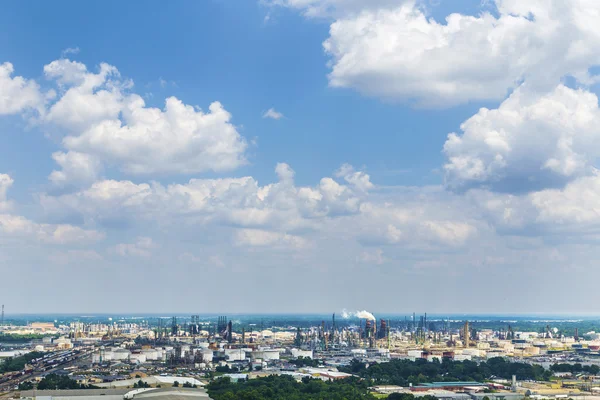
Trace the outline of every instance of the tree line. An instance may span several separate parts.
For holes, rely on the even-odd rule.
[[[498,357],[479,363],[472,361],[454,361],[449,359],[437,360],[430,362],[424,359],[412,360],[394,360],[384,363],[375,363],[368,366],[363,362],[354,359],[349,366],[338,368],[344,372],[351,373],[370,380],[377,385],[384,384],[405,386],[431,382],[474,381],[480,382],[495,378],[510,379],[515,374],[519,380],[548,380],[552,375],[552,371],[544,369],[541,365],[533,365],[525,363],[507,361],[503,358]]]
[[[299,383],[292,376],[282,375],[272,375],[267,377],[234,383],[227,377],[217,379],[208,384],[207,388],[209,396],[215,400],[272,400],[276,399],[297,400],[375,400],[377,398],[368,392],[368,382],[355,378],[348,378],[340,381],[326,382],[318,379],[304,378]]]
[[[42,357],[45,354],[42,352],[31,352],[20,356],[8,358],[2,363],[0,363],[0,373],[4,373],[23,370],[26,364],[30,363],[34,359]]]
[[[563,363],[556,363],[550,366],[550,370],[554,372],[563,372],[575,374],[584,373],[593,375],[597,375],[600,371],[600,367],[597,365],[583,365],[580,363],[571,364]]]

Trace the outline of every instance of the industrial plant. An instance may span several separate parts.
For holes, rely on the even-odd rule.
[[[32,339],[22,344],[3,344],[0,353],[0,361],[36,354],[22,370],[3,374],[0,378],[0,392],[10,393],[28,382],[37,382],[49,373],[65,374],[80,384],[107,390],[126,390],[138,385],[159,388],[183,384],[200,389],[213,380],[223,376],[234,381],[277,375],[333,381],[354,376],[347,367],[358,362],[370,365],[403,360],[410,362],[483,362],[498,358],[548,366],[557,363],[586,363],[600,366],[600,335],[593,332],[580,333],[577,326],[570,336],[547,324],[534,331],[515,330],[510,322],[497,321],[492,324],[477,320],[461,320],[417,314],[380,318],[367,311],[344,312],[319,320],[304,320],[295,327],[284,321],[279,324],[268,323],[262,318],[242,320],[225,316],[184,315],[130,319],[110,317],[94,321],[73,320],[66,322],[37,321],[18,324],[4,322],[0,326],[0,338],[31,335]],[[499,380],[492,382],[409,382],[410,386],[376,385],[371,389],[382,394],[409,393],[418,396],[427,394],[442,398],[462,398],[458,395],[469,394],[474,398],[490,391],[503,394],[503,398],[521,398],[528,394],[592,394],[600,391],[600,383],[564,379],[550,384],[524,382],[516,376],[509,380]]]

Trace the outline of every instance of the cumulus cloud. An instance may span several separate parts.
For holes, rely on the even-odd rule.
[[[123,87],[121,83],[119,71],[115,67],[105,63],[100,64],[98,73],[89,72],[84,64],[66,59],[59,59],[43,67],[46,78],[57,83],[61,91],[55,102],[50,105],[43,121],[49,124],[54,124],[59,127],[78,134],[101,121],[116,119],[124,106],[125,98],[122,92]]]
[[[542,96],[530,93],[525,86],[517,90],[495,110],[483,109],[461,125],[462,135],[451,133],[443,148],[448,160],[444,167],[446,184],[453,189],[462,189],[477,186],[484,186],[495,190],[516,192],[529,191],[561,186],[575,178],[593,173],[595,162],[600,155],[600,113],[597,96],[589,91],[572,89],[560,84],[554,91]]]
[[[278,232],[269,231],[254,229],[241,229],[236,232],[235,241],[237,245],[246,246],[261,246],[280,247],[301,248],[305,248],[308,244],[307,240],[299,236]]]
[[[32,109],[43,111],[44,96],[40,91],[38,84],[32,80],[28,80],[20,76],[13,77],[14,68],[11,63],[6,62],[0,65],[0,115],[15,114]]]
[[[477,16],[452,13],[442,23],[428,16],[419,1],[279,0],[270,3],[297,9],[309,16],[327,16],[335,18],[323,47],[330,58],[329,82],[332,87],[351,88],[363,94],[392,100],[413,101],[420,106],[449,106],[476,100],[502,100],[510,90],[517,87],[524,81],[541,91],[551,89],[563,76],[572,75],[585,84],[598,80],[589,74],[589,68],[600,63],[600,29],[592,21],[600,12],[600,4],[593,0],[575,0],[570,2],[538,0],[524,2],[515,0],[495,0],[495,14],[484,10]]]
[[[90,72],[84,64],[66,59],[61,59],[52,62],[44,67],[44,73],[49,80],[56,82],[59,88],[59,97],[50,104],[42,122],[66,130],[67,134],[62,143],[68,151],[55,153],[54,158],[63,170],[52,173],[50,180],[56,183],[81,184],[95,176],[102,165],[115,166],[128,174],[184,174],[211,171],[228,171],[245,164],[246,141],[231,122],[231,114],[218,102],[213,102],[205,112],[174,97],[166,98],[164,109],[147,107],[142,97],[130,92],[132,82],[122,79],[117,68],[104,63],[100,65],[97,73]]]
[[[91,154],[120,166],[127,172],[135,174],[168,173],[195,173],[209,170],[224,171],[235,169],[246,162],[243,154],[247,145],[230,121],[231,116],[218,101],[210,105],[208,114],[182,103],[179,99],[172,97],[167,99],[164,111],[145,107],[143,99],[139,98],[122,111],[124,123],[118,120],[105,121],[91,128],[79,136],[71,136],[64,139],[65,146],[70,149]]]
[[[600,240],[600,208],[596,207],[600,199],[600,174],[596,172],[591,175],[577,178],[560,188],[552,188],[519,194],[500,193],[482,189],[471,190],[465,194],[465,206],[478,211],[482,220],[486,220],[495,231],[501,235],[527,237],[536,237],[555,243],[559,241],[584,242],[593,237]]]
[[[22,216],[7,214],[0,214],[0,232],[3,236],[18,237],[36,240],[43,243],[54,244],[80,244],[91,243],[104,239],[104,234],[94,230],[88,230],[75,226],[64,224],[44,224],[36,223]]]
[[[284,115],[273,108],[268,109],[263,115],[263,118],[267,118],[271,119],[278,120],[284,117]]]
[[[66,224],[49,224],[37,223],[23,216],[10,213],[13,207],[7,197],[7,192],[14,182],[12,178],[6,174],[0,174],[0,237],[14,237],[34,240],[41,243],[56,244],[82,244],[95,242],[104,238],[104,234],[95,230],[87,230],[79,227]]]
[[[464,221],[466,216],[461,207],[464,203],[462,199],[458,197],[454,200],[451,195],[440,191],[436,196],[429,195],[425,192],[413,194],[405,198],[391,198],[381,202],[370,201],[361,207],[361,213],[351,220],[351,224],[361,228],[357,234],[358,240],[366,246],[400,246],[414,248],[432,249],[437,246],[446,247],[457,247],[465,245],[478,231],[478,225],[482,224],[478,219],[470,217]]]
[[[85,190],[59,196],[42,196],[42,203],[50,213],[60,210],[69,210],[84,216],[90,223],[130,217],[154,218],[158,215],[183,216],[195,216],[193,223],[204,223],[215,221],[245,228],[268,228],[277,227],[284,230],[298,230],[313,229],[324,218],[358,213],[364,195],[350,186],[343,185],[330,178],[324,178],[314,187],[296,187],[293,182],[294,172],[287,164],[281,163],[275,168],[279,178],[278,182],[262,186],[252,177],[211,179],[192,179],[186,184],[175,184],[164,186],[157,183],[145,184],[136,184],[130,181],[105,180],[96,182]]]
[[[355,171],[353,167],[348,164],[344,164],[336,173],[336,177],[341,177],[348,183],[354,187],[360,190],[365,192],[373,188],[374,186],[370,181],[370,176],[362,171]]]
[[[593,176],[582,178],[571,183],[561,190],[555,189],[550,189],[533,193],[529,197],[532,204],[538,211],[537,221],[552,224],[580,224],[587,225],[593,223],[600,228],[600,174],[596,173]]]
[[[98,174],[102,167],[98,159],[91,155],[74,151],[70,151],[66,153],[62,152],[57,152],[53,153],[52,157],[62,170],[56,170],[51,173],[49,177],[50,181],[59,186],[77,185],[91,183],[97,178]]]

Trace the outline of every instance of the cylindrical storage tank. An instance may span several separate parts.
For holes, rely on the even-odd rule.
[[[213,351],[209,349],[204,349],[202,352],[202,357],[204,362],[212,362],[213,358]]]
[[[158,359],[158,352],[155,350],[142,350],[142,354],[144,354],[146,358],[146,360],[153,361],[159,360]]]
[[[244,350],[240,349],[225,349],[225,356],[228,361],[240,361],[245,360],[246,356],[246,352]]]
[[[145,355],[140,353],[138,354],[131,354],[130,356],[130,360],[132,361],[136,361],[140,363],[144,363],[147,360]]]
[[[131,353],[127,350],[119,350],[113,353],[113,359],[116,360],[126,360],[129,358],[130,354]]]
[[[259,350],[251,353],[252,359],[256,360],[257,359],[261,359],[266,361],[271,360],[279,360],[279,355],[280,355],[279,351],[275,350]]]
[[[423,353],[421,350],[409,350],[407,353],[408,357],[421,358]]]

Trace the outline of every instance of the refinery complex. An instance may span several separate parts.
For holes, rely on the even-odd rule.
[[[195,389],[198,396],[207,396],[203,389],[209,382],[226,377],[233,381],[244,381],[274,375],[286,375],[298,380],[309,378],[331,381],[343,380],[355,376],[347,367],[353,363],[360,362],[370,365],[405,360],[413,362],[442,363],[446,360],[478,363],[501,358],[550,368],[553,364],[562,363],[600,366],[600,334],[590,331],[580,334],[577,326],[570,336],[549,324],[536,323],[537,329],[528,331],[516,329],[509,323],[501,321],[486,329],[485,321],[448,319],[415,314],[391,318],[377,318],[367,311],[343,313],[318,321],[304,321],[301,326],[283,324],[266,326],[263,319],[243,322],[224,316],[204,317],[199,315],[163,317],[129,320],[107,318],[101,321],[89,321],[8,323],[2,318],[0,342],[2,337],[32,337],[23,343],[3,343],[0,352],[0,362],[36,353],[21,370],[4,373],[0,378],[0,392],[7,396],[27,398],[33,395],[26,390],[17,390],[25,384],[35,384],[49,374],[62,374],[82,385],[93,385],[94,390],[120,391],[108,394],[122,397],[139,385],[164,391],[168,387],[188,390]],[[515,375],[507,379],[455,382],[410,382],[406,385],[373,385],[371,390],[384,396],[393,393],[409,393],[417,397],[427,395],[445,399],[472,398],[520,398],[534,396],[541,398],[556,398],[594,395],[600,391],[600,378],[567,374],[550,382],[532,382]]]

